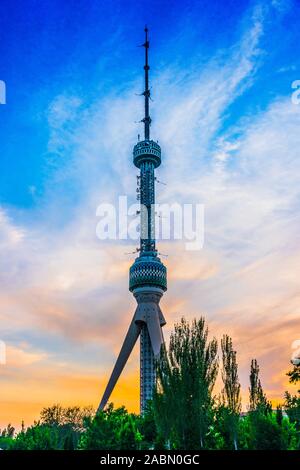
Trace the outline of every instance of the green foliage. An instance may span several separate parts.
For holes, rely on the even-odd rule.
[[[221,403],[216,407],[215,414],[215,426],[218,431],[221,435],[223,439],[223,449],[238,449],[238,430],[240,415],[235,413],[226,406]]]
[[[154,414],[159,435],[163,437],[166,448],[195,449],[206,447],[206,438],[209,432],[209,427],[213,421],[213,401],[212,392],[218,371],[217,340],[208,341],[208,330],[205,325],[204,317],[199,320],[195,320],[190,324],[183,318],[180,323],[175,325],[175,329],[170,338],[169,351],[163,350],[157,370],[158,382],[158,388],[153,398]]]
[[[221,341],[222,363],[221,373],[223,386],[218,400],[212,393],[218,370],[217,343],[215,339],[208,341],[208,331],[203,318],[190,324],[183,319],[176,325],[170,339],[169,350],[163,349],[157,367],[157,389],[144,414],[140,416],[130,413],[123,407],[115,409],[111,403],[105,410],[95,414],[91,407],[81,408],[77,406],[64,408],[58,404],[42,409],[39,421],[26,429],[23,422],[21,431],[15,435],[15,430],[10,424],[0,432],[0,449],[14,450],[51,450],[98,449],[102,450],[199,449],[300,450],[300,389],[295,396],[286,391],[283,407],[279,405],[274,413],[271,404],[263,390],[259,376],[259,367],[256,360],[251,361],[249,397],[249,413],[241,413],[241,401],[236,352],[233,348],[232,339],[225,334]],[[288,374],[291,384],[300,381],[300,366],[296,366]]]
[[[240,385],[238,375],[238,367],[236,357],[236,352],[233,348],[232,339],[228,335],[224,335],[221,341],[222,359],[222,378],[224,386],[222,393],[222,401],[225,406],[234,414],[239,415],[241,411],[241,406]]]
[[[221,450],[226,448],[225,440],[223,434],[219,429],[216,422],[214,424],[210,424],[207,431],[205,438],[205,441],[206,449],[213,450]]]
[[[259,376],[259,366],[256,359],[252,359],[251,363],[250,378],[249,398],[250,402],[250,407],[249,405],[250,412],[258,411],[264,414],[272,413],[272,404],[267,398],[263,390]]]
[[[15,432],[15,428],[10,424],[8,424],[7,427],[2,430],[2,432],[0,429],[0,449],[9,449],[13,443],[13,440]]]
[[[12,437],[4,437],[0,436],[0,449],[5,450],[9,449],[13,446],[14,440]]]
[[[240,421],[240,431],[239,435],[241,448],[252,450],[286,450],[294,446],[295,429],[290,424],[288,420],[284,419],[281,425],[278,424],[275,413],[271,413],[265,414],[259,411],[251,412]]]
[[[146,410],[144,414],[138,417],[138,426],[140,430],[142,437],[141,445],[141,449],[159,449],[164,447],[161,441],[161,437],[157,433],[157,429],[154,415],[153,402],[150,400],[147,405]]]
[[[299,450],[300,448],[300,437],[295,425],[293,422],[292,423],[287,415],[285,418],[284,416],[281,425],[284,440],[286,443],[286,449],[289,450]]]
[[[288,392],[285,392],[284,399],[285,397],[284,405],[284,409],[291,422],[294,424],[299,434],[298,443],[298,448],[300,448],[300,390],[298,390],[296,395],[292,395]],[[300,381],[300,365],[294,365],[293,369],[286,374],[289,376],[289,382],[295,384]]]
[[[85,420],[91,418],[95,413],[93,407],[88,407],[80,408],[79,406],[67,407],[65,408],[56,403],[54,406],[48,407],[43,408],[40,414],[40,419],[41,423],[46,425],[53,426],[61,426],[70,427],[74,431],[81,431],[85,429]]]
[[[300,381],[300,365],[294,365],[293,369],[286,374],[291,378],[289,379],[290,383],[294,383],[295,384]],[[300,393],[300,390],[297,392]]]
[[[284,399],[285,397],[284,406],[285,411],[289,418],[292,423],[295,423],[296,429],[300,431],[300,396],[292,395],[288,392],[285,392]]]
[[[238,376],[238,367],[236,357],[236,352],[233,348],[232,340],[228,335],[224,335],[221,341],[222,359],[222,372],[223,388],[221,394],[221,404],[218,415],[223,427],[224,441],[226,444],[226,448],[232,449],[230,448],[238,449],[237,437],[238,431],[238,423],[241,410],[241,399],[240,390],[241,388]]]
[[[141,446],[142,437],[137,427],[138,419],[136,415],[128,413],[125,407],[114,409],[111,403],[106,409],[106,410],[98,412],[94,418],[89,421],[86,431],[82,434],[79,445],[80,449],[120,450],[135,450],[140,448]]]
[[[11,424],[8,424],[7,427],[2,430],[2,432],[0,429],[0,435],[3,439],[5,437],[9,438],[13,438],[14,437],[15,429]]]
[[[23,422],[22,425],[22,430],[10,444],[10,449],[21,450],[49,450],[58,449],[71,450],[76,448],[81,434],[85,428],[85,420],[90,418],[93,414],[92,408],[88,407],[82,409],[76,406],[64,408],[57,404],[52,406],[43,408],[40,414],[40,420],[25,430]]]
[[[279,426],[281,426],[283,421],[283,415],[282,406],[280,405],[278,405],[276,409],[276,420]]]
[[[11,447],[11,449],[16,450],[54,450],[60,448],[59,441],[59,433],[57,428],[45,425],[41,425],[40,423],[36,423],[36,424],[28,428],[25,432],[21,432],[18,434]]]
[[[245,449],[270,450],[285,450],[295,448],[297,440],[296,429],[287,417],[284,417],[281,406],[277,407],[275,414],[272,410],[272,406],[263,390],[259,376],[259,367],[256,360],[251,360],[249,399],[250,403],[248,415],[243,418],[239,424],[239,436],[241,443],[241,447]]]
[[[74,444],[74,438],[73,433],[68,433],[65,438],[63,444],[63,450],[73,450],[75,449]]]

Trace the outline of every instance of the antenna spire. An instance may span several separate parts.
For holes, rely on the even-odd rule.
[[[145,63],[144,67],[145,75],[145,89],[143,93],[145,100],[145,116],[142,121],[143,123],[144,121],[144,136],[145,140],[150,140],[150,129],[151,119],[149,113],[149,101],[150,97],[149,80],[149,70],[150,68],[148,62],[148,52],[149,46],[148,33],[148,29],[146,25],[145,28],[145,42],[142,47],[145,47]]]

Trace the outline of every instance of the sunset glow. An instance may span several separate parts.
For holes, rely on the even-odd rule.
[[[187,251],[183,240],[162,240],[157,242],[168,270],[168,290],[161,303],[167,323],[163,332],[167,342],[174,324],[183,316],[189,319],[205,315],[211,337],[229,334],[237,351],[244,409],[248,403],[249,370],[252,357],[258,359],[264,389],[274,405],[282,401],[284,390],[294,390],[285,374],[289,370],[293,341],[300,339],[299,162],[300,136],[300,106],[292,102],[292,82],[300,77],[300,56],[294,52],[294,45],[299,43],[300,28],[295,20],[294,1],[250,2],[205,2],[207,11],[204,16],[198,1],[160,2],[161,15],[153,14],[158,2],[114,2],[92,2],[88,0],[74,9],[71,2],[55,4],[48,11],[45,1],[31,13],[23,6],[11,11],[9,2],[4,2],[10,21],[5,27],[0,13],[0,25],[6,37],[6,46],[1,42],[2,79],[6,82],[7,103],[0,106],[0,140],[2,148],[0,188],[0,340],[6,343],[6,364],[0,364],[0,429],[10,423],[20,429],[22,418],[27,425],[38,419],[41,408],[55,403],[97,407],[135,308],[135,300],[128,291],[128,272],[137,244],[134,240],[99,240],[96,235],[97,208],[101,202],[115,204],[119,195],[127,195],[130,203],[136,202],[136,174],[132,162],[132,148],[141,129],[140,119],[142,106],[138,93],[142,90],[141,32],[146,21],[151,29],[151,80],[154,100],[152,129],[162,148],[162,163],[157,177],[167,185],[157,184],[156,197],[160,203],[204,204],[204,247],[198,251]],[[124,405],[131,411],[139,411],[138,344],[110,399],[117,405]]]

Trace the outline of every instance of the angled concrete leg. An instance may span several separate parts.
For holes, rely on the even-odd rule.
[[[162,345],[164,340],[163,339],[162,329],[160,324],[159,313],[157,308],[157,314],[149,316],[147,319],[147,326],[150,338],[153,351],[155,357],[159,357],[161,348]]]
[[[131,323],[124,341],[122,347],[115,365],[108,383],[99,406],[98,411],[102,410],[106,404],[123,369],[134,346],[137,340],[141,330],[141,325],[135,322],[135,316]]]

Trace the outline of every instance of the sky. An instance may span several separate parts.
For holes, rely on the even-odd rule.
[[[152,137],[159,140],[163,154],[157,177],[167,185],[157,185],[158,202],[204,204],[204,247],[198,251],[187,251],[183,241],[160,241],[158,249],[167,254],[168,290],[160,303],[168,324],[164,328],[166,342],[174,325],[183,316],[189,319],[205,316],[211,337],[221,338],[224,333],[231,335],[237,351],[244,409],[247,405],[250,360],[255,357],[260,365],[263,386],[274,405],[282,400],[284,390],[293,390],[285,375],[290,366],[293,342],[300,338],[300,311],[299,192],[300,106],[292,100],[292,83],[300,78],[300,6],[298,0],[233,1],[175,0],[122,1],[2,0],[0,7],[0,79],[6,83],[6,104],[0,104],[0,340],[6,343],[7,359],[0,367],[0,428],[10,423],[19,428],[22,418],[27,426],[37,419],[42,407],[57,403],[64,405],[98,405],[135,308],[134,298],[128,291],[128,270],[135,257],[124,253],[135,250],[136,244],[133,240],[99,240],[96,235],[98,204],[115,203],[119,195],[127,195],[130,202],[135,201],[137,171],[132,162],[132,149],[141,130],[143,75],[143,29],[146,22],[150,30],[150,61]],[[111,398],[116,405],[125,404],[130,411],[139,411],[138,351],[136,347]]]

